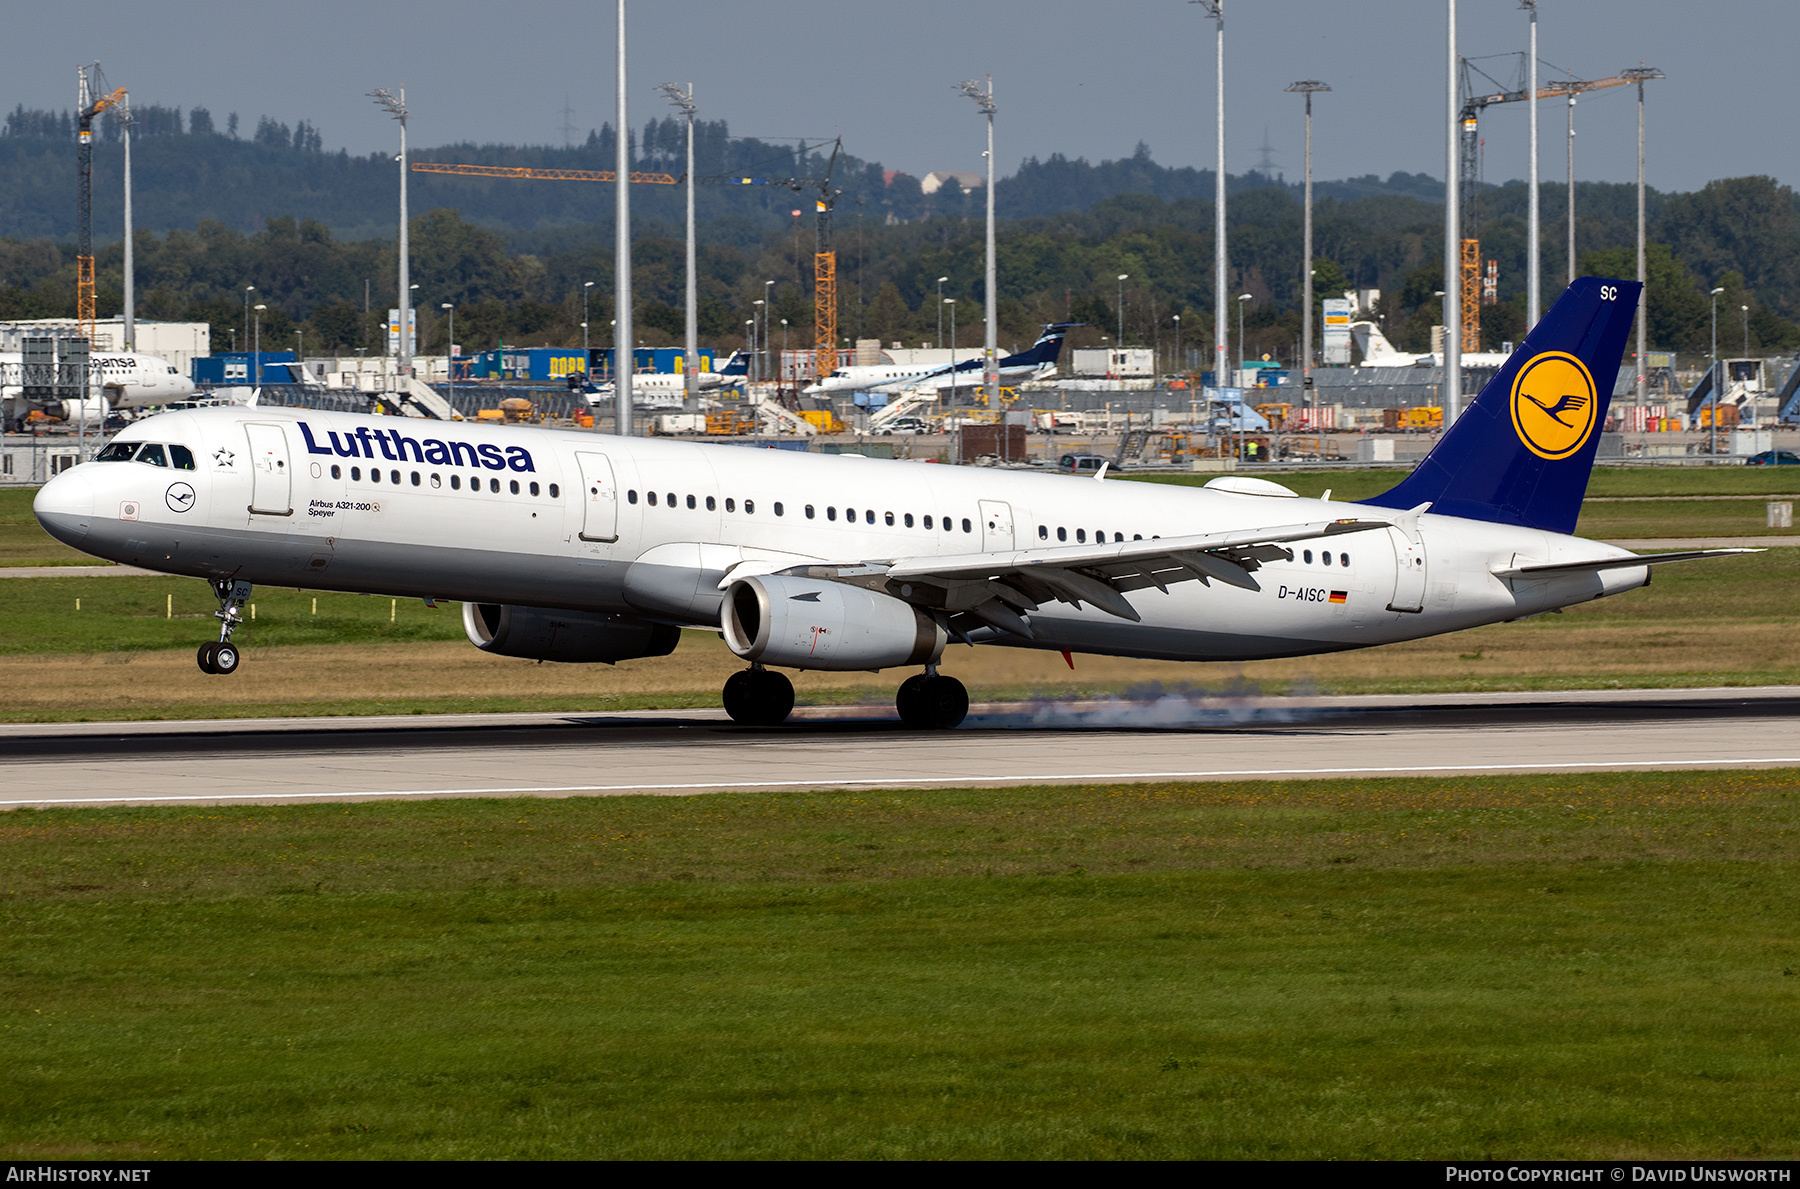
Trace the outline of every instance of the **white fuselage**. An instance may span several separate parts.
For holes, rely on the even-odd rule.
[[[134,353],[121,352],[96,354],[91,361],[91,380],[112,409],[132,409],[156,406],[187,399],[196,391],[193,383],[174,366],[159,357]],[[23,357],[21,353],[0,353],[0,365],[21,365]],[[9,386],[8,396],[17,392]]]
[[[717,629],[723,581],[811,562],[847,563],[1071,546],[1101,536],[1125,541],[1343,518],[1371,510],[1358,505],[1202,489],[523,428],[279,409],[218,408],[161,414],[136,423],[114,440],[184,445],[197,463],[191,471],[124,461],[82,464],[49,481],[34,505],[40,519],[58,538],[96,555],[173,574],[286,586],[614,613]],[[1085,605],[1048,604],[1030,616],[1031,641],[986,628],[969,634],[973,641],[1184,660],[1246,659],[1326,652],[1414,638],[1529,615],[1644,585],[1648,569],[1635,567],[1527,580],[1496,577],[1495,569],[1625,555],[1614,547],[1549,532],[1425,514],[1397,526],[1321,540],[1256,570],[1258,590],[1192,582],[1129,592],[1139,624]]]
[[[966,369],[952,373],[941,365],[864,365],[842,368],[802,391],[806,395],[829,395],[835,393],[876,389],[937,391],[952,387],[971,389],[980,387],[982,379],[979,369]],[[999,369],[999,378],[1005,383],[1019,383],[1055,371],[1055,364]]]

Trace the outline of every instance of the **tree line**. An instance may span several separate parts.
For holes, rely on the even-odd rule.
[[[1210,174],[1159,167],[1144,148],[1120,162],[1030,161],[996,195],[1005,217],[999,229],[1000,327],[1003,346],[1028,344],[1043,321],[1085,321],[1077,343],[1117,337],[1121,313],[1128,342],[1170,348],[1179,317],[1184,348],[1211,345],[1212,213]],[[499,344],[579,345],[585,282],[592,345],[611,345],[611,212],[576,221],[547,206],[536,225],[500,224],[492,212],[581,195],[593,207],[604,197],[579,184],[442,177],[445,187],[475,186],[475,194],[430,189],[431,175],[415,175],[411,262],[426,349],[443,349],[442,304],[454,305],[458,340],[470,351]],[[244,286],[265,304],[264,345],[289,346],[298,332],[309,351],[380,350],[382,313],[395,302],[392,227],[346,231],[331,219],[305,216],[306,193],[252,230],[205,214],[205,192],[188,181],[196,206],[174,230],[139,230],[136,251],[139,316],[210,321],[218,351],[244,336]],[[1800,346],[1800,203],[1791,189],[1763,176],[1717,180],[1692,193],[1650,193],[1650,332],[1653,348],[1704,352],[1710,339],[1711,288],[1721,287],[1721,344],[1767,351]],[[982,236],[975,197],[949,187],[912,207],[917,181],[887,176],[876,164],[840,158],[836,218],[841,334],[913,345],[938,342],[939,295],[952,299],[959,346],[980,343]],[[1320,185],[1315,214],[1315,299],[1350,287],[1380,289],[1382,325],[1402,349],[1425,350],[1440,313],[1442,205],[1429,200],[1431,178],[1400,175]],[[738,346],[769,280],[773,344],[811,345],[814,230],[810,207],[785,188],[706,187],[700,231],[702,341],[719,350]],[[1230,287],[1252,296],[1244,315],[1248,350],[1291,361],[1299,332],[1301,207],[1294,188],[1278,178],[1230,178]],[[644,186],[634,200],[636,325],[645,345],[676,345],[682,338],[682,249],[676,213],[664,217],[652,198],[678,212],[676,188]],[[1486,187],[1469,205],[1484,257],[1499,262],[1499,303],[1484,311],[1482,346],[1492,349],[1524,332],[1525,187]],[[74,311],[73,247],[48,233],[0,239],[0,317],[66,316]],[[1576,186],[1578,270],[1634,276],[1635,188],[1585,182]],[[318,188],[377,167],[391,196],[397,181],[391,156],[358,159],[313,149],[318,129],[265,122],[251,140],[230,143],[245,172],[261,159],[315,174]],[[704,169],[759,171],[758,176],[821,176],[829,148],[737,139],[722,121],[697,125]],[[611,165],[611,130],[602,128],[571,150],[489,147],[495,163]],[[1543,186],[1545,302],[1555,299],[1566,271],[1562,185]],[[632,148],[641,168],[679,172],[683,124],[651,120]],[[98,254],[101,312],[118,310],[123,250],[116,241]],[[165,142],[228,139],[195,132],[195,113]],[[0,153],[40,144],[44,136],[0,135]],[[0,170],[0,188],[46,183]],[[438,151],[445,157],[475,159],[474,145]],[[1122,311],[1115,277],[1128,273]]]

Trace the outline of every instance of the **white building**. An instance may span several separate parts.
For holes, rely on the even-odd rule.
[[[1107,347],[1103,348],[1074,348],[1072,366],[1074,376],[1116,379],[1138,377],[1149,377],[1155,375],[1155,352],[1150,348],[1132,348]]]
[[[210,324],[202,322],[168,322],[139,319],[135,321],[136,350],[140,353],[165,359],[184,376],[191,375],[191,360],[210,356]],[[23,339],[29,337],[67,338],[79,336],[79,323],[71,317],[0,322],[0,352],[21,352]],[[124,351],[123,318],[115,317],[96,321],[92,353],[99,354]]]
[[[982,188],[985,184],[985,179],[981,173],[970,171],[933,171],[924,176],[920,184],[921,192],[925,195],[933,194],[943,187],[948,181],[954,179],[965,192]]]

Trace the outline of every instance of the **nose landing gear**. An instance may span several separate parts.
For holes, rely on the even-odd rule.
[[[252,584],[246,581],[215,581],[210,584],[221,607],[214,616],[222,621],[219,640],[202,645],[197,652],[197,663],[202,672],[213,675],[227,675],[237,671],[241,661],[241,656],[236,646],[231,643],[231,635],[242,622],[244,606],[252,591]]]
[[[786,720],[793,708],[795,695],[791,682],[785,675],[754,665],[749,669],[737,671],[728,678],[723,688],[723,703],[728,715],[736,722],[747,725],[768,726],[777,725]]]
[[[967,689],[957,679],[939,674],[933,665],[924,672],[908,678],[899,688],[896,695],[896,707],[903,722],[911,728],[924,730],[946,730],[958,726],[967,715],[969,704]]]

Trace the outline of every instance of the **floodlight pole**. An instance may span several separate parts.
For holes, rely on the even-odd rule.
[[[398,287],[399,325],[396,355],[396,377],[408,376],[412,369],[412,353],[409,332],[410,325],[411,288],[409,278],[409,241],[407,131],[408,112],[402,85],[396,93],[380,87],[368,94],[400,124],[400,151],[397,160],[400,174],[398,246]]]
[[[1721,389],[1717,347],[1717,296],[1724,292],[1723,287],[1712,288],[1710,295],[1711,315],[1711,369],[1712,391],[1711,395],[1713,408],[1709,431],[1709,451],[1716,456]]]
[[[1538,92],[1537,21],[1537,0],[1521,0],[1521,7],[1529,11],[1528,85],[1527,94],[1529,121],[1528,170],[1528,265],[1526,327],[1528,332],[1539,321],[1541,314],[1541,242],[1539,184],[1539,133],[1537,101]]]
[[[1224,82],[1224,0],[1195,0],[1215,22],[1216,37],[1215,54],[1215,301],[1215,385],[1222,387],[1228,360],[1227,262]]]
[[[1303,387],[1303,400],[1310,406],[1313,396],[1313,224],[1312,137],[1312,97],[1314,93],[1331,91],[1329,85],[1317,80],[1303,80],[1291,84],[1286,91],[1304,93],[1305,104],[1303,251],[1302,271],[1303,298],[1301,370]]]
[[[1635,389],[1635,403],[1641,407],[1647,403],[1647,308],[1648,304],[1646,242],[1644,83],[1648,79],[1666,77],[1655,68],[1639,67],[1623,71],[1621,76],[1635,80],[1637,88],[1637,210],[1636,251],[1637,279],[1641,287],[1636,314],[1637,367]]]
[[[1452,425],[1460,412],[1461,398],[1461,300],[1459,171],[1460,167],[1459,140],[1458,65],[1456,28],[1457,12],[1456,0],[1447,0],[1446,153],[1444,264],[1445,288],[1443,302],[1444,341],[1442,415],[1445,431]]]
[[[698,411],[697,280],[695,225],[695,168],[694,123],[697,109],[693,101],[693,83],[688,83],[685,90],[676,83],[664,83],[659,88],[682,114],[686,123],[686,208],[684,382],[686,412]]]
[[[985,91],[973,79],[958,83],[958,89],[974,101],[986,117],[987,133],[986,168],[985,289],[984,317],[985,323],[983,369],[983,382],[989,408],[998,408],[999,392],[997,361],[997,286],[995,215],[994,114],[993,83],[989,74]]]
[[[627,85],[626,0],[616,0],[615,285],[614,381],[615,389],[615,433],[620,436],[633,436],[633,403],[632,380],[634,364],[632,317],[633,311],[631,263],[630,197],[630,165]]]
[[[127,353],[136,351],[135,332],[135,304],[134,231],[131,148],[132,117],[127,94],[120,111],[122,124],[124,193],[123,220],[124,239],[123,248],[123,282],[122,325],[123,348]]]

